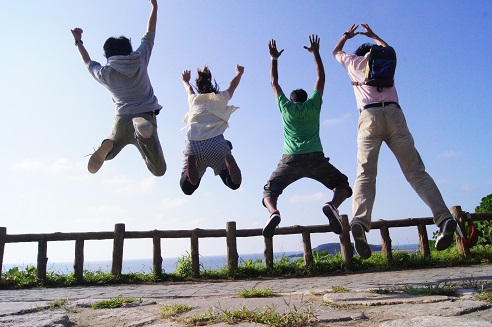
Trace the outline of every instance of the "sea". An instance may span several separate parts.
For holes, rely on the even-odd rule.
[[[131,259],[127,260],[123,259],[122,274],[133,273],[151,273],[153,266],[152,259]],[[210,270],[217,270],[227,265],[227,259],[225,255],[220,255],[216,256],[199,256],[200,265],[205,269]],[[59,274],[69,274],[73,272],[73,262],[48,262],[47,267],[47,271]],[[107,272],[111,271],[112,261],[88,261],[84,263],[84,270]],[[162,267],[164,273],[173,273],[176,269],[179,258],[163,258]],[[302,257],[304,254],[297,252],[274,253],[274,259],[289,257],[292,261]],[[264,260],[263,254],[247,254],[243,255],[239,255],[239,265],[251,259],[253,261],[260,260]],[[29,266],[36,266],[36,263],[19,263],[17,264],[4,264],[2,268],[2,272],[6,272],[12,268],[17,267],[22,270]]]
[[[123,259],[122,274],[135,273],[151,273],[153,266],[152,259],[131,259],[127,260]],[[208,270],[217,270],[227,265],[227,258],[225,255],[209,256],[200,256],[199,260],[202,268]],[[69,274],[73,272],[73,262],[48,262],[47,267],[47,271],[59,274]],[[88,261],[84,263],[84,270],[107,272],[111,271],[112,261]],[[162,267],[164,273],[171,273],[175,272],[179,259],[177,256],[172,258],[163,258]],[[296,260],[303,257],[303,252],[282,252],[278,253],[274,253],[274,260],[287,257],[292,261]],[[262,253],[239,255],[239,265],[250,260],[254,261],[259,260],[264,261],[264,256]],[[22,270],[29,266],[36,266],[36,263],[22,263],[20,264],[4,264],[2,267],[2,272],[6,272],[10,269],[16,267]],[[412,252],[418,251],[419,248],[418,244],[410,244],[406,245],[400,245],[393,247],[393,250]],[[373,252],[377,252],[379,246],[374,246]],[[330,251],[330,253],[340,252],[339,251]]]

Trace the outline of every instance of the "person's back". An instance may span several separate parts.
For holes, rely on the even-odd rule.
[[[284,154],[298,154],[323,151],[321,141],[319,136],[320,120],[320,114],[322,102],[322,97],[320,92],[315,89],[310,97],[305,102],[294,102],[290,100],[282,93],[278,95],[278,104],[282,117],[284,129]]]
[[[372,45],[368,43],[364,43],[356,50],[355,54],[347,54],[343,50],[346,41],[359,34],[365,35],[375,41],[377,45],[384,48],[390,46],[373,32],[367,24],[362,24],[366,32],[356,32],[358,25],[353,24],[337,43],[333,51],[333,55],[349,75],[356,99],[359,116],[357,140],[358,147],[357,160],[357,176],[354,188],[353,207],[353,217],[351,221],[351,228],[356,250],[363,259],[371,257],[371,250],[367,242],[365,234],[371,229],[371,217],[376,194],[376,177],[378,173],[378,159],[381,146],[384,141],[396,157],[405,177],[419,196],[430,208],[433,214],[435,223],[439,228],[436,243],[436,250],[443,250],[451,245],[456,224],[444,202],[441,194],[434,181],[426,171],[420,155],[415,147],[413,137],[408,128],[404,114],[398,101],[398,97],[394,86],[381,88],[376,86],[365,85],[366,67]]]
[[[266,207],[270,215],[261,234],[266,238],[272,238],[281,220],[277,204],[278,198],[287,186],[302,178],[311,178],[321,183],[334,192],[332,200],[324,204],[322,210],[328,219],[333,232],[338,234],[342,231],[341,220],[337,209],[342,202],[352,194],[347,177],[334,167],[324,155],[319,135],[321,106],[325,82],[325,72],[319,50],[320,38],[316,35],[309,36],[310,46],[303,47],[314,55],[316,67],[316,83],[312,94],[308,99],[307,92],[302,89],[298,89],[291,92],[289,100],[285,95],[278,81],[278,59],[284,50],[278,51],[275,40],[269,41],[269,50],[272,61],[270,75],[271,86],[281,114],[284,128],[284,151],[280,161],[264,187],[262,204]]]
[[[94,78],[109,90],[116,108],[117,115],[132,114],[156,110],[161,109],[151,84],[147,69],[149,62],[154,42],[155,32],[147,32],[142,39],[141,44],[138,49],[126,55],[121,54],[108,56],[107,64],[103,66],[99,63],[95,61],[89,62],[88,67],[89,71]]]

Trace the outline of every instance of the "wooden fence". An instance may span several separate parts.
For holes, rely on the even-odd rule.
[[[125,231],[125,224],[116,224],[114,231],[100,232],[71,233],[27,234],[8,235],[6,227],[0,227],[0,279],[2,270],[5,244],[10,243],[38,242],[37,273],[40,279],[46,279],[48,257],[47,254],[48,242],[57,241],[75,241],[74,273],[78,281],[83,281],[84,249],[84,241],[113,239],[113,248],[111,273],[115,276],[120,276],[122,272],[124,241],[128,239],[153,239],[153,271],[158,274],[162,274],[162,258],[161,239],[172,238],[189,238],[191,245],[190,255],[194,277],[199,277],[200,273],[199,250],[199,238],[226,238],[227,262],[228,269],[234,269],[238,267],[237,238],[261,236],[262,229],[236,229],[236,222],[226,222],[226,229],[162,230],[140,231]],[[379,229],[382,240],[382,254],[391,260],[392,256],[391,240],[389,230],[391,228],[416,226],[418,231],[420,252],[424,256],[430,256],[430,251],[426,225],[434,225],[433,218],[408,218],[397,220],[379,220],[372,223],[372,230]],[[332,232],[330,225],[277,227],[275,235],[283,235],[302,234],[304,260],[306,265],[313,262],[311,242],[311,234]],[[347,215],[342,215],[343,232],[340,236],[341,253],[344,261],[350,263],[354,251],[352,245],[349,232],[350,227]],[[476,213],[468,214],[462,211],[460,206],[451,207],[451,212],[464,232],[464,223],[468,220],[475,221],[492,220],[492,213]],[[272,267],[274,262],[273,249],[273,239],[263,238],[265,243],[264,252],[264,262],[267,267]],[[463,239],[457,235],[457,246],[460,253],[465,257],[470,255],[469,249]]]

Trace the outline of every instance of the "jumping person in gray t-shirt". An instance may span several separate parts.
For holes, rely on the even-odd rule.
[[[90,73],[95,79],[109,90],[116,107],[115,121],[110,135],[103,141],[101,145],[91,156],[88,163],[88,171],[94,174],[100,169],[105,160],[112,160],[127,144],[133,144],[138,148],[150,172],[156,176],[163,176],[166,170],[166,164],[158,137],[157,130],[156,116],[162,107],[158,102],[151,85],[147,70],[154,43],[157,19],[157,0],[150,0],[152,8],[147,27],[147,32],[143,37],[137,50],[133,51],[130,40],[123,36],[117,38],[111,37],[106,41],[103,48],[107,63],[104,67],[99,63],[91,59],[82,42],[82,28],[76,28],[71,31],[80,54]]]

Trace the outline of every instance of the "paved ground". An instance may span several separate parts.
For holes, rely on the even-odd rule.
[[[232,311],[243,308],[260,311],[274,310],[280,313],[299,313],[312,314],[310,326],[379,326],[383,327],[404,326],[492,326],[492,304],[476,300],[477,288],[492,285],[492,264],[477,266],[367,273],[305,278],[281,278],[228,281],[173,282],[150,285],[132,285],[14,290],[0,290],[0,326],[27,326],[31,327],[50,326],[185,326],[185,318],[210,310],[216,312]],[[441,296],[409,295],[402,292],[394,293],[381,291],[400,290],[406,287],[424,288],[430,285],[455,285],[458,289],[458,296]],[[91,308],[91,303],[116,297],[138,297],[142,302],[124,308],[95,310]],[[192,311],[173,320],[161,318],[161,307],[174,304],[186,304],[193,307]],[[275,298],[245,299],[237,296],[242,289],[250,290],[254,288],[261,289],[268,288],[280,294]],[[66,300],[66,305],[54,310],[47,309],[53,301]],[[238,326],[262,326],[261,324],[239,323]],[[346,292],[335,292],[343,288]],[[214,326],[227,326],[223,323]],[[376,293],[370,290],[380,290]]]

